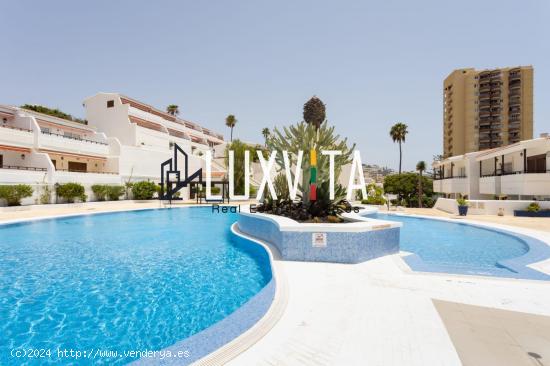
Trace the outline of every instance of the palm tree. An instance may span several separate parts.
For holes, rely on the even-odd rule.
[[[226,126],[231,128],[231,136],[230,141],[232,141],[233,133],[233,129],[235,126],[237,122],[237,120],[235,116],[231,114],[226,117],[225,122]]]
[[[394,143],[397,142],[399,143],[399,174],[401,174],[402,168],[402,143],[405,142],[406,135],[408,134],[407,128],[409,127],[406,124],[402,123],[397,123],[392,126],[390,131],[390,135]]]
[[[267,140],[270,135],[270,131],[268,127],[262,129],[262,134],[264,137],[265,141],[265,145],[267,148]]]
[[[418,203],[420,208],[422,208],[422,204],[423,190],[422,182],[423,176],[422,177],[423,171],[427,170],[426,169],[426,165],[425,161],[419,161],[416,166],[416,169],[419,173],[418,193]]]
[[[171,104],[166,107],[166,112],[171,115],[174,116],[180,115],[179,114],[179,106],[174,104]]]

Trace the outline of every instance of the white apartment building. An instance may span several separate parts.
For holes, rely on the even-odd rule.
[[[488,200],[503,197],[514,200],[550,200],[550,136],[544,135],[539,138],[523,141],[503,147],[451,157],[433,164],[435,175],[433,186],[435,192],[443,193],[447,198],[455,198],[462,196],[472,199]]]
[[[119,169],[119,173],[123,180],[139,181],[148,179],[158,181],[160,176],[160,164],[172,157],[172,145],[176,142],[189,156],[189,172],[193,172],[202,167],[205,172],[205,162],[204,155],[206,151],[211,150],[215,158],[212,166],[213,178],[225,175],[225,168],[223,164],[223,154],[226,144],[221,135],[192,122],[184,120],[129,97],[116,93],[99,93],[84,100],[84,105],[89,125],[106,134],[113,145]]]
[[[0,184],[31,184],[34,189],[34,197],[25,200],[24,204],[37,203],[43,187],[52,187],[57,183],[77,182],[83,184],[89,197],[94,200],[90,187],[95,184],[106,184],[119,185],[129,181],[151,180],[157,182],[160,178],[160,164],[173,156],[171,144],[176,143],[189,155],[189,173],[205,166],[204,152],[213,151],[215,159],[212,168],[213,180],[225,176],[222,156],[226,145],[221,135],[202,127],[195,123],[175,117],[138,101],[116,93],[100,93],[85,100],[87,125],[12,106],[0,105]],[[188,187],[182,191],[182,198],[189,198],[190,193]]]

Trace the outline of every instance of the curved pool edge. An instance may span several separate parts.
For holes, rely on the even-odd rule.
[[[269,243],[260,240],[244,233],[239,230],[237,221],[231,225],[231,231],[236,236],[262,246],[269,256],[271,266],[272,278],[269,284],[273,283],[273,297],[269,307],[259,319],[241,333],[229,340],[223,345],[191,364],[197,366],[217,365],[225,364],[252,346],[262,338],[272,329],[282,316],[288,303],[288,283],[281,264],[279,263],[280,259],[280,254],[277,249]],[[239,310],[243,309],[249,303],[246,303],[235,312],[222,320],[228,319]],[[239,321],[238,317],[231,320],[234,321]],[[222,321],[211,326],[214,327]],[[260,294],[259,292],[254,298]]]
[[[520,256],[507,259],[497,262],[504,269],[499,269],[475,270],[468,268],[457,266],[431,264],[426,262],[416,254],[412,253],[401,257],[402,261],[414,272],[434,273],[456,275],[479,276],[493,278],[544,281],[550,281],[550,275],[535,269],[528,267],[531,265],[545,260],[550,259],[550,235],[544,232],[501,224],[495,224],[475,221],[464,219],[459,222],[455,219],[444,217],[436,217],[414,214],[391,212],[383,212],[384,214],[407,217],[412,217],[422,219],[443,221],[461,225],[468,225],[514,237],[519,239],[526,245],[528,249],[526,253]],[[534,236],[533,232],[538,236],[548,236],[545,240]]]

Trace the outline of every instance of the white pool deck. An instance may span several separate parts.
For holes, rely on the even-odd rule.
[[[550,282],[469,276],[417,273],[410,270],[399,255],[391,255],[359,264],[338,264],[277,261],[276,265],[286,278],[286,305],[279,319],[267,334],[249,348],[230,361],[229,365],[409,365],[462,365],[461,360],[442,319],[433,303],[432,299],[540,315],[550,316]],[[495,224],[493,226],[500,227],[530,235],[550,243],[550,233]],[[57,215],[104,210],[85,206],[74,210],[61,210]],[[546,363],[550,358],[550,335],[546,339],[538,340],[547,351],[543,356]],[[535,265],[537,269],[550,273],[549,261]],[[130,209],[131,204],[125,203],[117,207],[111,206],[109,210],[123,210]],[[15,219],[17,215],[0,216],[0,221]],[[43,216],[43,213],[21,215],[17,218]],[[151,208],[159,205],[151,203]]]

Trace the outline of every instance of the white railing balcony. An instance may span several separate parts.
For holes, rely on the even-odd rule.
[[[40,183],[45,181],[48,173],[46,168],[36,167],[12,166],[7,165],[3,165],[0,169],[0,184],[35,184]]]
[[[448,177],[441,179],[437,179],[433,181],[434,185],[434,191],[441,193],[456,193],[467,194],[469,186],[469,179],[464,176],[458,176],[456,177]]]
[[[547,172],[529,173],[518,172],[517,174],[507,174],[500,177],[501,181],[501,194],[520,195],[550,195],[550,171]]]
[[[54,173],[54,181],[61,184],[63,183],[76,182],[86,185],[87,184],[121,184],[121,178],[118,173],[102,172],[84,172],[72,171],[56,170]]]
[[[106,141],[96,140],[92,138],[78,138],[45,132],[41,132],[39,139],[39,147],[45,149],[53,150],[63,152],[68,152],[84,154],[101,155],[101,156],[109,154],[109,147]]]
[[[4,125],[0,125],[0,144],[5,145],[14,145],[19,146],[32,147],[34,143],[34,135],[32,131],[15,127]]]
[[[488,194],[493,195],[500,194],[500,178],[502,177],[495,175],[489,175],[487,176],[481,176],[479,179],[479,192],[482,194]]]

